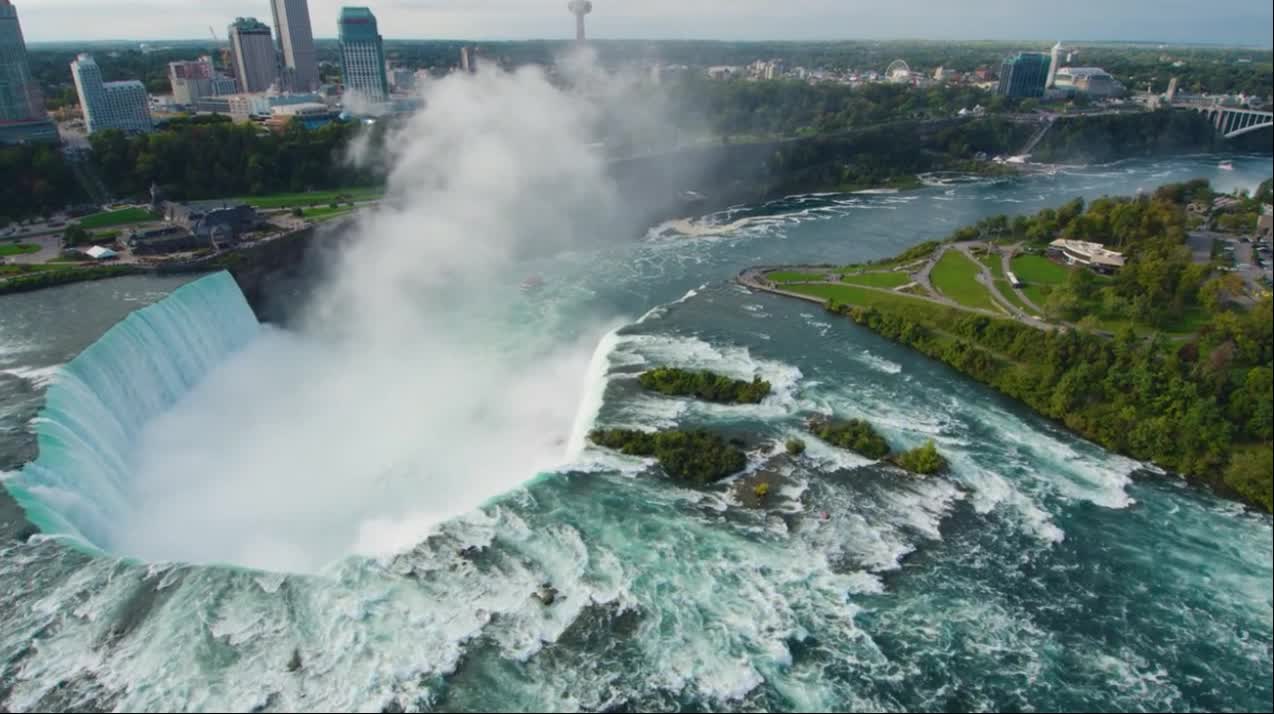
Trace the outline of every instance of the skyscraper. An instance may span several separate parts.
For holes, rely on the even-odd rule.
[[[1002,96],[1022,98],[1043,96],[1048,78],[1050,60],[1050,56],[1042,53],[1019,53],[1018,55],[1005,59],[1001,67],[1000,78],[997,93]]]
[[[140,81],[103,82],[100,68],[89,54],[80,54],[70,66],[89,135],[105,129],[117,129],[131,133],[149,132],[154,128],[149,109],[149,99],[144,85]]]
[[[387,101],[389,92],[384,60],[383,39],[379,34],[376,18],[368,7],[344,7],[339,18],[339,37],[343,79],[346,94],[353,93],[369,101],[382,102]]]
[[[57,140],[57,131],[48,120],[44,107],[44,100],[37,84],[31,76],[25,43],[15,7],[7,0],[0,0],[0,141]]]
[[[284,87],[291,92],[311,92],[319,87],[318,63],[307,0],[272,0],[272,5],[278,50],[281,63],[281,73]]]
[[[245,18],[239,17],[228,27],[228,34],[233,64],[240,91],[247,93],[263,92],[269,89],[278,77],[278,60],[270,28],[255,18]]]
[[[1060,62],[1060,54],[1062,50],[1062,45],[1060,41],[1052,48],[1051,54],[1051,58],[1045,87],[1046,89],[1053,88],[1055,84],[1055,80]]]

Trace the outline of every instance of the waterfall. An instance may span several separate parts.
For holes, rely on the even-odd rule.
[[[176,403],[229,355],[243,348],[259,334],[261,327],[230,273],[221,272],[187,284],[162,301],[129,315],[63,368],[48,389],[45,406],[35,423],[39,456],[5,484],[33,524],[46,534],[70,537],[97,549],[110,550],[111,523],[130,517],[129,476],[131,451],[143,426]]]

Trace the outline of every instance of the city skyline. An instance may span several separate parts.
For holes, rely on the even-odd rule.
[[[1006,0],[981,0],[956,6],[936,0],[916,0],[904,8],[891,8],[875,3],[828,0],[797,0],[782,4],[759,0],[743,0],[727,3],[716,0],[650,0],[639,5],[600,0],[589,19],[590,35],[602,39],[828,40],[845,39],[1046,40],[1064,37],[1080,42],[1123,41],[1241,45],[1267,48],[1274,44],[1274,12],[1268,4],[1247,0],[1218,0],[1204,10],[1180,0],[1165,3],[1137,0],[1115,6],[1093,0],[1077,0],[1069,12],[1041,24],[1036,17],[1012,13]],[[213,6],[181,0],[124,0],[107,4],[96,0],[31,0],[21,3],[28,42],[116,40],[197,39],[207,35],[207,25],[223,27],[227,16],[270,16],[271,0],[234,0]],[[440,0],[384,0],[369,5],[391,32],[389,39],[567,39],[574,36],[574,24],[554,0],[485,0],[473,4]],[[342,0],[309,0],[315,37],[334,39]],[[147,22],[140,25],[134,21],[138,12],[150,14]]]

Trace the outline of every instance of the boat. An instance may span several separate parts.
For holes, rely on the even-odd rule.
[[[1218,164],[1218,168],[1222,170],[1230,171],[1234,171],[1234,164],[1230,161],[1224,161]]]

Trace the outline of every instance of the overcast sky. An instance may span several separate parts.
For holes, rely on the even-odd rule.
[[[751,0],[595,0],[589,33],[598,38],[814,39],[885,38],[1127,40],[1240,44],[1268,47],[1274,42],[1274,14],[1269,0],[1068,0],[1052,3],[1022,0]],[[207,37],[210,25],[223,37],[227,23],[237,15],[256,16],[270,23],[269,0],[15,0],[28,41],[111,39],[178,39]],[[368,3],[379,19],[382,34],[389,38],[492,39],[557,38],[573,37],[573,25],[562,0],[309,0],[317,37],[335,37],[338,11],[343,4]]]

